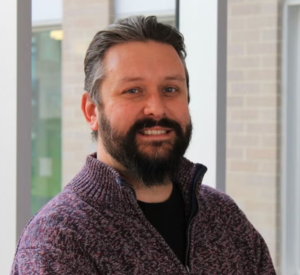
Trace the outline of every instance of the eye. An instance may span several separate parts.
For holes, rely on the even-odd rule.
[[[125,93],[130,94],[136,94],[140,91],[138,89],[132,88],[133,89],[129,89],[125,91]]]
[[[173,93],[177,91],[178,91],[178,89],[174,87],[165,87],[164,90],[164,92],[169,93]]]

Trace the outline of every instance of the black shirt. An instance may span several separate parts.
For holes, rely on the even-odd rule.
[[[167,201],[160,203],[147,203],[139,201],[138,202],[139,205],[148,221],[151,223],[162,236],[180,260],[184,264],[186,244],[186,231],[185,220],[184,205],[181,193],[176,184],[173,184],[173,189],[170,197]]]

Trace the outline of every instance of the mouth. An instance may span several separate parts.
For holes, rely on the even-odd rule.
[[[143,138],[150,139],[159,140],[163,139],[167,139],[171,138],[173,130],[171,129],[159,127],[154,127],[152,128],[146,128],[138,132],[139,136]]]
[[[140,132],[142,134],[147,136],[151,136],[164,135],[170,132],[170,130],[144,130]]]

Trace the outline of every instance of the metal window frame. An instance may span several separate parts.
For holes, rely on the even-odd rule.
[[[40,32],[45,31],[59,30],[63,30],[62,24],[58,24],[52,23],[54,24],[40,25],[32,25],[32,33]]]
[[[283,27],[282,74],[282,114],[281,112],[282,126],[281,157],[281,229],[281,273],[288,275],[300,275],[300,191],[300,146],[299,142],[300,138],[300,93],[296,91],[300,89],[300,81],[297,77],[300,73],[300,33],[294,42],[299,46],[292,46],[290,41],[291,37],[289,35],[291,24],[299,24],[298,29],[300,31],[300,0],[286,0],[283,7]],[[299,9],[298,21],[293,21],[291,9]],[[293,65],[299,73],[289,74]],[[297,49],[296,59],[293,50]],[[298,59],[295,64],[293,62]],[[295,241],[298,245],[294,245]]]
[[[32,22],[32,29],[40,29],[38,28],[44,29],[48,29],[53,27],[54,26],[59,26],[61,29],[62,27],[63,22],[60,20],[55,20],[53,21],[46,21],[36,22]]]
[[[17,128],[17,177],[17,222],[16,239],[18,239],[31,216],[30,212],[31,190],[31,12],[31,1],[24,1],[18,0],[18,25],[17,72]]]
[[[5,37],[0,46],[2,63],[0,67],[1,77],[1,85],[2,89],[0,93],[4,100],[0,110],[0,125],[2,130],[0,149],[1,153],[0,162],[0,173],[2,180],[0,202],[1,211],[0,248],[0,265],[1,273],[8,274],[11,267],[17,241],[23,229],[30,219],[30,196],[31,174],[31,72],[30,68],[31,60],[31,0],[11,0],[4,3],[1,11],[0,22],[4,26],[2,36]]]

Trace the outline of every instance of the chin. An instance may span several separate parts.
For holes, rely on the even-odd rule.
[[[151,153],[151,152],[155,153],[162,152],[169,152],[173,149],[173,145],[171,142],[167,141],[152,141],[154,142],[144,143],[139,145],[139,150],[141,153],[146,152]]]
[[[167,160],[169,158],[170,154],[170,149],[163,148],[151,147],[153,148],[149,147],[146,149],[139,150],[140,154],[148,158],[154,158],[165,159]]]

